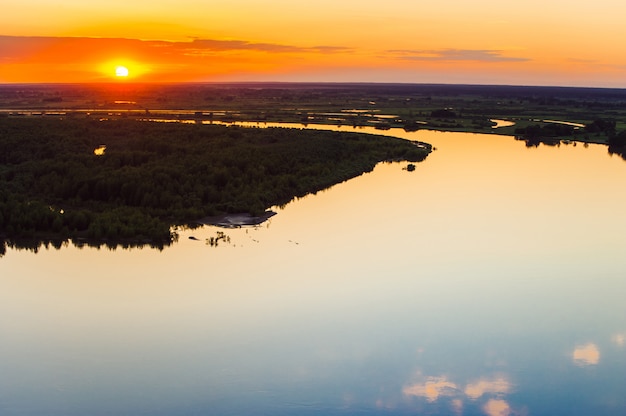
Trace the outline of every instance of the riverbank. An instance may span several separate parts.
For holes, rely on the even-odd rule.
[[[273,211],[265,211],[264,213],[257,215],[253,215],[249,213],[241,213],[227,214],[216,216],[205,217],[197,221],[198,224],[205,225],[211,225],[226,228],[238,228],[246,226],[253,226],[261,224],[277,214]]]

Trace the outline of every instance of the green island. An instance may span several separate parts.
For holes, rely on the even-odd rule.
[[[43,242],[58,245],[69,238],[94,243],[167,245],[173,240],[171,226],[191,224],[205,217],[228,213],[249,213],[262,216],[268,207],[286,203],[295,197],[313,193],[371,170],[381,161],[423,161],[430,151],[430,145],[399,139],[361,133],[279,128],[253,128],[233,126],[149,122],[125,119],[102,120],[90,118],[26,118],[0,117],[0,235],[6,244],[26,247]]]
[[[507,135],[526,142],[527,147],[575,142],[604,144],[608,151],[626,159],[626,89],[461,85],[244,83],[232,84],[76,84],[0,85],[0,256],[6,245],[34,249],[44,244],[60,245],[71,239],[75,244],[142,245],[161,247],[176,239],[171,226],[192,224],[208,216],[243,213],[262,217],[269,207],[286,203],[291,199],[318,191],[371,170],[378,163],[386,160],[421,161],[429,154],[431,146],[393,138],[358,133],[360,127],[414,131],[422,129]],[[260,129],[235,126],[236,122],[267,123],[293,123],[301,128],[272,128]],[[314,131],[316,125],[351,126],[355,132]]]

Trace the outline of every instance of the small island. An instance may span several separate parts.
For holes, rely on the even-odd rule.
[[[370,171],[381,161],[401,161],[418,162],[425,159],[430,151],[430,145],[394,138],[360,133],[280,128],[253,128],[234,126],[153,122],[123,119],[16,117],[0,117],[0,237],[6,244],[27,247],[35,241],[103,241],[118,244],[141,244],[166,245],[173,241],[172,226],[207,222],[225,214],[247,213],[254,218],[268,218],[268,208],[323,189]]]

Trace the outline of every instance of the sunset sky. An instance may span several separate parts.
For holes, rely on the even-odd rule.
[[[56,0],[4,0],[0,17],[0,83],[29,82],[56,82],[301,81],[450,83],[626,87],[626,55],[624,51],[626,4],[623,0],[571,1],[537,1],[453,0],[434,2],[397,0],[378,1],[364,0],[319,0],[315,1],[257,0],[204,1],[200,0]],[[117,66],[128,67],[129,77],[116,77]]]

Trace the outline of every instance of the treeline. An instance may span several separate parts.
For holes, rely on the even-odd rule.
[[[619,154],[622,158],[626,160],[626,131],[623,131],[609,139],[609,149],[608,149],[611,154]]]
[[[551,123],[543,125],[535,124],[524,127],[519,127],[515,129],[515,134],[526,139],[537,139],[546,138],[565,137],[574,135],[576,132],[573,126],[555,123]]]
[[[554,139],[566,137],[572,137],[584,135],[600,135],[604,137],[609,144],[616,135],[616,121],[613,119],[597,119],[580,129],[570,125],[559,123],[531,124],[525,127],[516,127],[515,134],[518,139],[525,140],[530,145],[537,145],[540,143],[554,144],[560,141]]]
[[[0,237],[11,239],[62,237],[79,237],[128,241],[171,241],[170,226],[187,223],[206,216],[238,212],[262,213],[266,208],[320,190],[368,171],[382,160],[422,161],[430,151],[405,140],[357,133],[275,128],[261,129],[232,126],[155,123],[119,119],[115,120],[20,118],[0,118]],[[104,154],[96,155],[93,150],[105,146]]]

